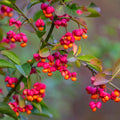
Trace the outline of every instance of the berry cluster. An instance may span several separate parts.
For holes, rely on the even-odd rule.
[[[76,81],[77,72],[76,74],[76,72],[72,72],[72,74],[67,68],[67,61],[68,63],[67,58],[67,54],[61,55],[60,52],[56,52],[54,53],[51,55],[50,55],[46,58],[40,57],[40,55],[38,54],[34,54],[34,56],[33,56],[36,61],[40,61],[37,63],[37,67],[43,67],[43,68],[42,72],[47,73],[48,73],[48,76],[52,76],[52,72],[54,72],[58,70],[64,78],[65,79],[67,80],[71,78],[72,81]],[[47,58],[48,62],[45,62]]]
[[[20,42],[24,42],[19,45],[22,47],[24,47],[28,44],[26,44],[28,40],[26,34],[22,33],[22,32],[17,34],[13,31],[9,31],[8,33],[7,31],[7,37],[5,38],[3,38],[2,42],[9,43],[7,44],[11,43]]]
[[[42,19],[38,19],[35,24],[37,28],[41,31],[44,30],[45,23],[44,22]]]
[[[16,83],[18,82],[18,79],[14,77],[9,77],[8,75],[5,79],[5,82],[8,82],[6,86],[9,87],[14,88]]]
[[[15,25],[17,29],[18,28],[21,27],[22,24],[21,21],[15,20],[14,18],[10,18],[9,22],[9,26]]]
[[[98,108],[100,109],[102,104],[101,102],[97,102],[91,101],[89,104],[89,105],[94,113],[95,112],[97,107]]]
[[[45,93],[46,85],[42,83],[37,82],[37,83],[34,84],[32,89],[24,89],[23,91],[23,95],[25,96],[25,100],[26,99],[29,101],[34,101],[41,102],[43,98],[44,96],[45,98]]]
[[[72,47],[74,42],[75,42],[76,39],[77,41],[81,40],[81,36],[83,39],[87,39],[87,35],[84,33],[87,33],[87,30],[84,28],[81,29],[78,29],[77,31],[77,29],[72,31],[72,33],[68,32],[64,35],[62,36],[60,40],[60,44],[63,45],[64,49],[67,49]]]
[[[8,104],[11,108],[16,114],[18,116],[19,116],[19,112],[26,112],[27,114],[31,114],[31,109],[32,111],[33,107],[32,105],[25,105],[23,108],[19,106],[18,102],[9,102]]]
[[[1,5],[0,14],[0,18],[2,18],[7,17],[5,16],[12,17],[13,16],[13,12],[12,14],[13,9],[4,5]]]
[[[31,69],[30,76],[32,74],[36,74],[37,72],[35,68],[33,66]]]
[[[47,3],[42,3],[41,5],[41,9],[42,9],[44,14],[46,18],[50,18],[52,21],[53,17],[53,14],[51,14],[55,11],[53,7],[46,4]]]
[[[57,29],[61,26],[62,27],[66,27],[67,26],[67,22],[69,22],[69,19],[64,18],[62,19],[56,20],[54,23]],[[64,16],[60,16],[59,18],[64,17],[68,16],[67,17],[69,16],[65,15]]]
[[[15,48],[16,46],[16,44],[14,43],[10,43],[8,39],[4,37],[0,42],[1,43],[6,43],[10,45],[7,46],[6,44],[5,48],[9,50]]]
[[[96,107],[99,108],[101,108],[102,103],[101,102],[97,102],[97,100],[101,99],[104,103],[110,100],[114,100],[116,102],[120,102],[120,91],[116,89],[112,91],[109,87],[108,89],[105,85],[100,85],[98,86],[93,86],[95,87],[87,86],[86,89],[87,93],[90,94],[91,94],[91,99],[96,100],[96,102],[92,101],[91,101],[89,105],[90,105],[91,109],[95,112],[96,111]],[[91,77],[91,78],[92,84],[95,79],[95,77]],[[107,89],[113,92],[110,93],[109,92],[108,94]]]
[[[67,32],[66,34],[62,36],[60,40],[60,44],[64,46],[64,49],[67,49],[72,47],[75,40],[72,34],[73,33]]]
[[[83,29],[77,29],[72,31],[72,36],[73,34],[74,39],[78,41],[81,40],[81,36],[83,39],[87,39],[88,36],[86,35],[87,31],[85,28],[81,28]]]

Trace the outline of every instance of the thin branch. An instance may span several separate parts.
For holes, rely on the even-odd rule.
[[[108,84],[120,91],[120,88],[113,84],[114,83],[108,82]]]
[[[55,25],[54,24],[55,19],[56,21],[57,16],[55,16],[53,22],[52,20],[52,24],[49,31],[47,36],[44,42],[41,47],[41,49],[45,47],[47,44],[49,40],[49,38],[50,38],[53,31]]]
[[[27,16],[19,9],[15,3],[12,3],[15,8],[16,8],[17,12],[18,12],[25,18],[35,31],[36,33],[37,31],[37,30],[33,24],[31,22]]]
[[[91,68],[88,64],[84,63],[82,63],[82,65],[89,69],[91,72],[94,77],[97,73],[97,71]]]

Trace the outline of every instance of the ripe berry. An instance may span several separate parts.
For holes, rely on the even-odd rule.
[[[119,91],[115,90],[114,93],[117,97],[120,96],[120,95]]]
[[[91,110],[94,112],[97,110],[96,107]]]
[[[27,114],[31,114],[31,111],[29,110],[28,109]]]
[[[52,76],[52,73],[50,72],[48,72],[48,76]]]
[[[71,77],[72,82],[73,81],[76,81],[78,79],[75,77]]]
[[[37,95],[33,95],[33,100],[36,100],[38,96]]]
[[[69,79],[69,75],[65,75],[64,79],[67,80]]]
[[[38,97],[37,100],[37,102],[41,102],[43,100],[42,97]]]
[[[45,93],[45,89],[40,89],[40,93],[43,93],[41,94]]]
[[[87,39],[89,37],[85,34],[83,34],[82,37],[83,39]]]
[[[27,44],[25,43],[21,43],[20,46],[22,47],[26,47]]]
[[[9,87],[14,88],[16,86],[13,84]]]
[[[16,112],[16,115],[19,116],[19,112]]]
[[[43,69],[42,71],[43,73],[47,73],[48,71],[48,69]]]
[[[91,99],[97,99],[99,97],[98,94],[92,94],[91,97]]]

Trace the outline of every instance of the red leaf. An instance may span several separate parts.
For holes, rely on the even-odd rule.
[[[97,86],[95,85],[101,85],[106,84],[110,81],[107,79],[106,80],[106,76],[105,73],[99,73],[95,76],[95,80],[93,84],[93,85]]]

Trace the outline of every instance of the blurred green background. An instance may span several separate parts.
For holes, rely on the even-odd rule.
[[[53,118],[47,118],[39,116],[34,115],[29,115],[29,120],[84,120],[119,120],[120,118],[119,109],[120,111],[120,104],[118,103],[114,103],[113,101],[103,104],[100,110],[99,109],[95,112],[92,112],[92,111],[89,106],[89,102],[91,101],[90,97],[86,92],[85,90],[86,86],[90,85],[90,81],[91,73],[88,69],[81,66],[80,68],[74,68],[74,71],[77,71],[78,75],[78,80],[75,82],[69,81],[65,81],[61,75],[60,73],[54,73],[52,77],[48,77],[48,76],[44,74],[40,75],[42,76],[42,82],[46,83],[47,87],[46,94],[46,98],[45,96],[44,100],[50,109],[50,110],[53,114]],[[120,0],[85,0],[74,0],[74,2],[76,2],[81,5],[89,5],[91,1],[98,5],[101,9],[101,17],[95,18],[84,18],[88,26],[88,38],[87,40],[83,40],[79,42],[82,47],[82,53],[80,54],[90,54],[95,56],[102,60],[102,62],[104,66],[104,68],[108,68],[112,67],[113,63],[119,59],[120,57],[120,44],[119,40],[120,34],[119,35],[120,29],[120,17],[119,12],[120,4]],[[26,33],[29,40],[28,42],[28,46],[24,48],[19,47],[19,46],[12,51],[14,51],[18,54],[22,62],[23,63],[29,59],[31,59],[34,53],[38,50],[39,46],[39,39],[33,34],[25,30],[22,31]],[[59,30],[54,29],[54,33],[55,39],[59,39],[64,33],[64,29],[60,28]],[[20,0],[17,0],[17,4],[21,9],[25,8],[25,7],[29,1],[30,0],[25,0],[21,2]],[[28,16],[32,18],[33,15],[40,7],[41,6],[37,5],[30,10]],[[3,87],[5,83],[4,84],[4,79],[1,75],[1,82],[0,87],[3,88],[4,94],[7,94],[7,90]],[[69,26],[69,31],[73,31],[71,30],[75,27],[73,23],[71,27],[71,23],[67,26]],[[32,82],[33,84],[36,80],[36,76],[34,74],[32,77]],[[5,32],[9,31],[8,27],[2,26]],[[32,30],[31,29],[28,25],[28,27],[24,27],[26,28],[30,31]],[[120,83],[117,84],[120,86]]]

